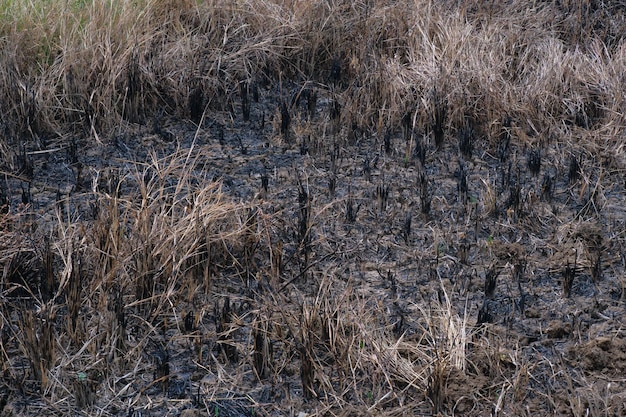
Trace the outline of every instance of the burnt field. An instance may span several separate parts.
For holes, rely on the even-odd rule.
[[[1,12],[0,89],[1,222],[0,235],[0,416],[40,415],[169,416],[623,415],[626,411],[624,312],[626,305],[626,151],[624,109],[626,55],[624,9],[619,3],[564,1],[503,4],[485,1],[429,3],[262,1],[235,2],[121,2],[102,5],[57,1],[23,8],[10,2]]]

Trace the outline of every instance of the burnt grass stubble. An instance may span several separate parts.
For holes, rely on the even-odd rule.
[[[282,415],[281,410],[312,411],[325,407],[388,410],[398,409],[410,414],[461,413],[480,415],[491,410],[507,378],[517,378],[509,402],[523,402],[541,413],[564,412],[560,403],[573,392],[572,384],[626,368],[608,355],[626,353],[622,345],[604,336],[599,343],[584,339],[586,332],[617,335],[624,306],[623,261],[613,237],[623,220],[604,210],[608,202],[623,201],[625,190],[608,185],[612,177],[595,157],[567,142],[538,140],[530,149],[512,138],[512,130],[524,123],[502,114],[502,134],[491,144],[470,119],[457,128],[448,124],[445,86],[433,89],[424,127],[410,111],[399,126],[353,136],[355,128],[342,120],[342,105],[329,89],[284,82],[262,86],[242,79],[222,111],[206,109],[201,87],[190,90],[188,122],[161,116],[150,124],[132,126],[100,145],[72,138],[65,153],[32,153],[26,144],[17,155],[17,172],[4,177],[0,188],[5,232],[24,239],[22,248],[5,259],[2,300],[3,321],[0,408],[30,415],[44,408],[62,414],[73,408],[86,413],[104,409],[106,414],[139,415],[149,402],[152,415],[194,408],[215,415]],[[174,283],[160,273],[147,217],[143,246],[133,253],[133,281],[119,281],[116,253],[127,220],[123,201],[134,198],[153,181],[163,181],[162,192],[174,199],[178,171],[166,176],[149,162],[157,158],[164,165],[177,152],[189,161],[187,175],[220,184],[226,197],[247,207],[239,215],[242,232],[234,242],[200,242],[183,267],[186,272]],[[374,327],[393,343],[425,344],[425,313],[449,299],[452,312],[467,319],[466,369],[455,369],[441,353],[426,369],[423,387],[350,364],[355,351],[375,352],[374,342],[359,334],[360,325]],[[88,303],[95,265],[104,268],[105,299]],[[66,248],[54,248],[50,242],[74,227],[83,228]],[[75,356],[79,363],[57,372],[65,350],[93,350]],[[82,233],[93,233],[102,259],[90,260]],[[56,383],[67,387],[57,406],[46,400]],[[299,135],[293,125],[311,121],[310,131]],[[333,84],[340,81],[340,63],[333,61]],[[86,328],[99,313],[103,329]],[[142,116],[132,107],[127,118],[139,121]],[[569,377],[552,380],[559,371]]]

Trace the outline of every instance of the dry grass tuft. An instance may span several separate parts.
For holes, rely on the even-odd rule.
[[[46,279],[44,270],[35,282],[16,271],[22,280],[18,287],[4,286],[3,298],[9,300],[2,312],[5,331],[15,332],[15,344],[3,341],[7,369],[15,369],[19,356],[12,350],[18,348],[29,361],[33,378],[42,392],[64,410],[89,408],[93,403],[95,391],[109,402],[115,401],[125,390],[120,391],[115,375],[126,374],[125,378],[140,378],[152,364],[148,357],[154,353],[156,368],[151,386],[159,386],[164,393],[171,388],[168,349],[169,331],[189,327],[183,317],[183,309],[202,305],[201,300],[211,294],[211,264],[243,264],[245,249],[239,240],[249,232],[247,224],[241,224],[239,212],[246,208],[227,201],[221,192],[219,182],[201,181],[195,171],[198,165],[186,154],[178,154],[162,159],[154,158],[151,163],[136,166],[112,184],[112,193],[96,190],[94,196],[96,203],[95,218],[89,222],[66,221],[59,215],[58,229],[50,236],[51,254],[54,258],[54,272],[58,285],[49,301],[43,301],[42,289]],[[133,183],[134,194],[124,194],[121,189]],[[19,376],[11,371],[8,378],[21,385]]]

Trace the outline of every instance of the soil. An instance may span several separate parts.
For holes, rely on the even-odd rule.
[[[115,192],[110,180],[122,178],[121,197],[136,195],[136,167],[180,153],[195,161],[195,175],[221,182],[223,192],[234,201],[253,207],[268,237],[255,254],[255,262],[245,274],[235,266],[218,271],[210,294],[180,306],[180,312],[202,310],[193,332],[186,334],[173,325],[153,334],[155,343],[145,345],[146,368],[133,381],[119,375],[112,389],[98,380],[93,391],[99,394],[124,389],[127,400],[111,405],[97,399],[89,412],[101,415],[347,415],[437,415],[626,415],[625,269],[626,167],[622,152],[538,131],[517,120],[500,138],[487,138],[478,126],[464,155],[459,148],[461,133],[450,127],[439,148],[430,135],[417,131],[368,132],[334,117],[332,94],[320,86],[313,113],[306,100],[289,99],[291,120],[287,135],[281,133],[280,87],[261,88],[259,102],[252,102],[249,121],[244,121],[235,96],[230,111],[209,110],[200,124],[166,116],[142,125],[126,125],[110,138],[49,139],[48,143],[30,143],[23,161],[17,153],[15,166],[32,164],[32,178],[27,169],[4,180],[12,212],[28,212],[41,234],[54,229],[59,217],[74,222],[94,222],[93,202],[97,193]],[[379,333],[400,347],[424,345],[429,313],[446,306],[467,328],[464,366],[443,368],[442,389],[419,389],[390,374],[392,394],[385,398],[388,380],[364,389],[343,386],[331,350],[318,349],[311,393],[302,384],[302,339],[285,315],[306,320],[306,308],[323,309],[315,303],[324,294],[339,318],[353,310],[380,324]],[[272,369],[266,377],[255,375],[252,365],[250,329],[256,317],[266,317],[273,353]],[[37,410],[54,408],[35,391],[8,389],[8,376],[3,385],[2,416],[32,414]],[[227,343],[217,339],[216,322],[228,298],[239,324]],[[298,239],[303,195],[310,200],[311,215],[308,254]],[[267,254],[282,249],[281,272],[277,278]],[[170,363],[167,387],[157,382],[160,360]],[[235,345],[238,360],[230,361],[223,343]],[[578,158],[579,170],[570,170],[571,158]],[[290,93],[295,98],[302,89],[294,84]],[[402,363],[419,363],[407,353]],[[309,325],[323,333],[323,322]],[[12,357],[13,366],[24,358]]]

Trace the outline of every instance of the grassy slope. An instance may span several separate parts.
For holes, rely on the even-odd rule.
[[[67,148],[77,135],[86,148],[138,123],[148,123],[163,113],[199,122],[204,113],[229,111],[238,107],[241,81],[258,86],[292,82],[320,89],[326,99],[339,103],[344,136],[357,129],[382,138],[386,132],[415,131],[434,137],[441,127],[446,144],[472,128],[488,153],[496,155],[504,136],[518,149],[539,149],[555,141],[562,151],[551,156],[555,167],[566,172],[573,154],[602,167],[604,175],[619,179],[626,166],[623,132],[626,55],[624,15],[618,8],[596,8],[596,2],[574,1],[500,3],[484,1],[412,2],[207,1],[198,3],[184,0],[87,2],[4,2],[0,11],[0,149],[5,171],[23,177],[22,149],[44,149],[49,142]],[[142,351],[152,349],[153,335],[174,330],[194,336],[177,338],[175,344],[195,343],[198,362],[203,363],[203,337],[248,353],[236,369],[267,356],[263,334],[269,334],[283,351],[298,351],[299,367],[275,363],[270,373],[276,381],[295,375],[301,379],[303,397],[315,389],[326,392],[317,409],[338,412],[402,414],[405,398],[425,408],[451,412],[454,387],[446,387],[445,379],[473,364],[464,361],[469,333],[467,318],[450,306],[445,293],[430,308],[420,307],[422,339],[406,341],[383,328],[368,302],[345,291],[334,295],[331,274],[320,279],[316,295],[292,311],[267,312],[276,305],[259,303],[244,319],[248,336],[229,339],[231,326],[238,323],[220,297],[206,298],[211,306],[195,304],[199,293],[209,297],[215,265],[227,272],[262,256],[272,260],[270,271],[277,276],[279,251],[271,238],[273,222],[229,200],[209,178],[192,179],[195,162],[184,152],[136,166],[136,192],[118,199],[114,187],[99,193],[97,221],[86,223],[59,221],[48,245],[13,208],[5,216],[8,225],[2,233],[1,260],[5,266],[4,300],[12,294],[10,277],[21,263],[41,272],[44,283],[34,292],[36,311],[26,303],[3,307],[1,364],[7,386],[19,383],[28,396],[39,390],[43,408],[63,414],[80,407],[110,414],[113,407],[149,407],[144,396],[125,397],[135,378],[156,387],[169,373],[161,358],[148,365]],[[506,351],[479,343],[502,391],[476,389],[470,396],[498,408],[505,397],[514,413],[523,410],[524,392],[537,368]],[[316,356],[319,343],[336,364],[339,383],[324,378],[324,365]],[[217,366],[221,386],[238,386],[245,377]],[[482,211],[495,209],[497,191],[486,181]],[[581,180],[581,196],[600,178],[590,173]],[[202,324],[205,316],[221,317],[210,331]],[[195,307],[188,327],[179,308]],[[38,241],[37,250],[27,250],[31,238]],[[590,385],[590,399],[603,396]],[[129,322],[143,332],[126,330]],[[182,180],[170,190],[173,176]],[[343,301],[351,306],[347,311],[339,308]],[[269,372],[257,364],[256,373]]]

